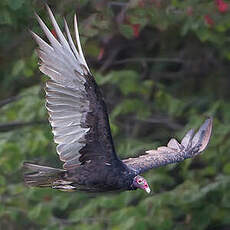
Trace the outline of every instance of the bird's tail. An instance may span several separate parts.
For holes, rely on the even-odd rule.
[[[23,167],[26,171],[30,171],[24,174],[24,181],[26,185],[36,187],[50,187],[63,190],[72,190],[75,188],[70,184],[73,183],[64,179],[65,177],[66,171],[62,169],[60,169],[49,167],[37,165],[29,163],[25,163],[24,162]]]

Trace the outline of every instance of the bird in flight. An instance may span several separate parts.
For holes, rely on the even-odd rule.
[[[40,17],[36,15],[38,21],[49,42],[48,43],[36,34],[31,32],[34,39],[39,47],[37,51],[40,61],[40,71],[50,77],[45,86],[46,98],[46,106],[49,116],[49,121],[51,125],[54,136],[54,140],[57,145],[56,149],[59,156],[60,160],[64,162],[63,169],[48,167],[25,162],[24,167],[27,171],[24,175],[24,181],[28,186],[43,187],[48,187],[65,191],[108,192],[142,189],[150,194],[150,189],[146,180],[140,175],[148,170],[173,163],[180,162],[188,158],[194,157],[202,152],[206,147],[210,139],[212,128],[212,119],[208,118],[194,135],[194,129],[189,130],[180,143],[176,139],[172,138],[167,145],[159,147],[155,150],[148,150],[145,154],[138,157],[122,160],[117,156],[111,134],[108,116],[106,106],[99,88],[93,76],[90,71],[83,54],[80,42],[76,14],[74,17],[75,38],[76,46],[72,38],[66,21],[64,19],[65,32],[64,36],[57,23],[49,7],[46,5],[48,13],[56,34],[56,37],[50,31]]]

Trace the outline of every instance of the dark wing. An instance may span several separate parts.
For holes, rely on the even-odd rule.
[[[47,43],[36,34],[32,32],[33,37],[39,46],[38,55],[41,61],[40,71],[47,75],[51,78],[46,84],[46,105],[49,115],[49,120],[51,125],[55,143],[57,143],[57,152],[61,160],[65,162],[64,166],[65,170],[78,164],[87,162],[91,160],[96,161],[100,161],[110,163],[118,159],[115,152],[110,129],[106,107],[99,89],[93,77],[90,72],[84,57],[80,43],[76,15],[74,18],[74,23],[77,47],[76,48],[70,34],[66,21],[64,20],[67,39],[61,31],[49,7],[47,6],[48,13],[56,33],[56,39],[37,14],[36,16],[38,21],[50,44]]]
[[[157,150],[149,150],[145,153],[149,153],[136,158],[130,158],[122,161],[129,167],[133,169],[138,174],[142,173],[152,168],[155,168],[167,165],[173,163],[180,162],[188,158],[191,158],[201,153],[206,147],[209,141],[211,135],[212,127],[212,118],[208,118],[200,128],[194,136],[194,130],[192,129],[185,135],[181,142],[181,144],[177,142],[177,140],[173,138],[168,142],[167,146],[158,147]]]

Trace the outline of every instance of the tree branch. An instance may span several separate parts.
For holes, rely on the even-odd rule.
[[[0,124],[0,132],[6,132],[11,131],[15,129],[23,128],[27,126],[31,126],[36,125],[45,124],[48,122],[44,120],[40,120],[42,121],[38,121],[24,122],[11,122],[3,124]]]
[[[114,61],[112,65],[116,65],[128,63],[139,62],[137,63],[150,62],[167,62],[176,63],[180,64],[185,62],[181,59],[177,58],[170,58],[172,59],[168,58],[128,58],[126,59],[121,60],[117,61]]]
[[[1,100],[0,103],[0,108],[6,105],[19,100],[23,97],[21,96],[12,96],[14,97],[10,97],[6,99]]]
[[[161,124],[165,125],[174,130],[179,130],[183,128],[184,127],[180,124],[174,121],[170,118],[166,117],[154,117],[143,119],[139,119],[141,118],[134,117],[133,119],[138,121],[150,123],[155,124]]]

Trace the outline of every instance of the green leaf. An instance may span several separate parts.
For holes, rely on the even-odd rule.
[[[17,10],[22,7],[25,1],[26,0],[8,0],[8,4],[11,9],[13,10]]]
[[[120,26],[119,24],[119,29],[122,35],[126,37],[127,39],[131,39],[133,36],[133,30],[131,26],[129,25],[121,24]]]

